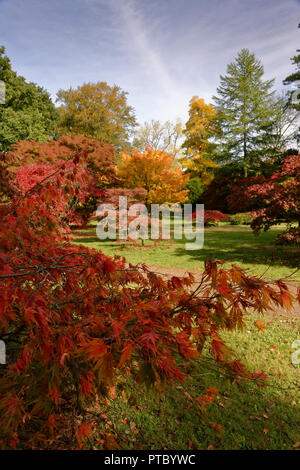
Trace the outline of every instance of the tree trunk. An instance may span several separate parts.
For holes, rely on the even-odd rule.
[[[248,175],[247,162],[247,134],[248,133],[244,132],[243,139],[243,144],[244,162],[244,176],[246,179]]]

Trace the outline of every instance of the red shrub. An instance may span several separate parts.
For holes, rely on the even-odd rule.
[[[192,214],[192,219],[196,219],[197,215],[201,218],[204,218],[204,225],[206,226],[215,224],[222,221],[226,221],[228,220],[228,216],[217,210],[204,210],[204,214],[203,215],[203,211],[194,211]]]
[[[201,201],[207,210],[218,210],[224,213],[229,213],[231,214],[247,212],[259,208],[259,201],[252,201],[247,195],[247,190],[251,185],[261,183],[264,179],[262,176],[243,178],[235,176],[233,177],[216,177],[205,190],[201,196]]]

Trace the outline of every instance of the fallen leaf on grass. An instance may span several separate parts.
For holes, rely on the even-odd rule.
[[[254,322],[254,325],[261,331],[263,331],[264,328],[266,328],[266,326],[262,321],[258,320]]]
[[[212,423],[213,428],[217,431],[219,432],[222,431],[222,425],[216,423]]]

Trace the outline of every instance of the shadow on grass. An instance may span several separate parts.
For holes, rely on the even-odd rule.
[[[205,365],[187,371],[192,377],[183,386],[179,384],[166,387],[165,394],[128,381],[117,388],[118,392],[125,391],[127,397],[126,402],[120,398],[113,402],[108,411],[109,419],[113,422],[114,428],[120,439],[121,448],[126,449],[207,449],[211,447],[217,449],[292,449],[298,438],[297,428],[300,424],[300,412],[293,404],[293,389],[288,387],[287,397],[281,388],[275,386],[259,387],[249,382],[245,382],[238,385],[223,377],[216,371],[211,371]],[[203,396],[205,390],[213,386],[219,391],[214,403],[208,404],[205,414],[189,398]],[[139,432],[135,435],[131,430],[136,428]]]
[[[166,386],[164,392],[148,388],[123,375],[117,385],[117,398],[111,401],[107,411],[114,430],[119,436],[122,449],[206,449],[210,448],[223,449],[295,449],[299,440],[300,415],[298,391],[299,367],[291,364],[291,338],[298,334],[300,326],[300,319],[282,321],[274,319],[271,315],[264,333],[259,331],[253,322],[261,316],[248,315],[246,329],[221,333],[224,339],[251,372],[262,370],[268,377],[267,386],[259,386],[252,381],[242,381],[234,384],[230,378],[226,378],[210,358],[207,345],[198,363],[191,364],[184,370],[188,377],[184,383],[176,383]],[[207,405],[207,413],[203,413],[199,408],[195,399],[204,395],[206,389],[213,387],[218,391],[214,401]]]
[[[205,239],[204,246],[201,250],[189,251],[185,250],[185,240],[168,241],[160,242],[156,248],[152,240],[146,241],[144,248],[138,243],[135,247],[130,243],[119,243],[113,240],[99,240],[94,229],[74,231],[75,243],[102,250],[110,255],[123,253],[127,258],[140,256],[140,261],[162,265],[184,267],[197,267],[210,258],[221,260],[232,263],[256,266],[272,266],[273,270],[290,269],[289,273],[274,272],[274,277],[279,277],[289,275],[300,265],[300,249],[291,247],[274,245],[275,237],[284,229],[274,228],[266,232],[262,232],[259,236],[254,236],[250,228],[241,226],[222,226],[205,229]],[[179,263],[172,263],[176,258]]]
[[[173,253],[178,256],[189,256],[192,261],[202,261],[211,258],[228,261],[235,263],[257,264],[261,264],[276,266],[285,266],[293,268],[299,267],[300,261],[299,249],[287,246],[275,246],[274,241],[280,231],[275,229],[264,232],[257,236],[253,235],[250,229],[241,227],[232,230],[230,227],[217,228],[205,230],[205,239],[204,246],[201,250],[187,251],[184,246],[185,240],[177,241],[177,247]]]

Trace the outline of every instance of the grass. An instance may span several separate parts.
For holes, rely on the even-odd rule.
[[[135,263],[143,263],[171,268],[179,268],[190,271],[202,270],[204,259],[212,258],[226,261],[227,266],[234,263],[250,270],[256,274],[263,274],[270,279],[284,278],[291,275],[299,265],[299,249],[288,247],[274,246],[274,238],[285,229],[281,226],[277,226],[255,237],[248,226],[234,226],[222,224],[218,227],[205,228],[204,246],[201,250],[185,251],[185,240],[160,241],[155,247],[152,241],[146,241],[145,246],[141,246],[141,241],[135,247],[128,243],[120,244],[111,240],[100,241],[96,236],[95,227],[75,232],[76,236],[81,235],[75,242],[83,244],[92,248],[100,249],[106,254],[123,256],[129,261]],[[296,282],[300,282],[300,273],[298,272],[292,277]]]
[[[246,330],[224,335],[238,356],[251,371],[261,370],[268,375],[268,386],[260,387],[251,382],[233,384],[222,376],[207,360],[208,352],[204,352],[203,363],[190,369],[191,378],[184,384],[176,384],[167,386],[164,392],[135,383],[123,377],[118,383],[114,399],[109,399],[104,426],[108,425],[115,436],[121,449],[285,449],[294,449],[300,439],[300,425],[299,388],[300,384],[299,367],[291,364],[292,342],[300,336],[300,319],[275,319],[271,317],[267,322],[267,327],[262,333],[253,325],[254,317],[250,317]],[[188,396],[195,398],[203,395],[204,390],[212,386],[219,389],[215,401],[207,405],[207,413],[201,412]],[[221,426],[220,430],[216,429],[216,424]]]
[[[110,430],[117,440],[109,443],[100,440],[95,445],[99,448],[146,449],[289,449],[300,448],[300,405],[299,401],[300,365],[292,365],[291,358],[293,341],[300,339],[300,318],[284,317],[269,313],[265,319],[266,329],[260,332],[253,323],[258,317],[253,314],[248,315],[246,329],[242,331],[224,332],[223,337],[251,372],[261,369],[268,377],[267,386],[261,387],[250,381],[233,384],[219,372],[210,360],[208,350],[204,350],[203,360],[188,371],[190,378],[183,384],[170,384],[162,391],[139,384],[124,376],[118,381],[115,394],[109,399],[102,426]],[[202,268],[204,260],[210,256],[251,269],[255,273],[264,272],[270,266],[265,276],[271,279],[288,276],[296,267],[296,250],[284,247],[273,247],[272,242],[284,227],[276,227],[255,238],[248,227],[223,225],[205,230],[205,243],[202,250],[189,252],[184,249],[184,241],[159,242],[157,246],[153,246],[153,242],[146,242],[145,246],[120,245],[113,241],[101,241],[96,238],[95,227],[75,233],[78,237],[75,243],[81,243],[93,248],[101,249],[105,254],[125,256],[128,261],[171,268],[180,268],[193,271]],[[208,387],[215,387],[218,391],[215,401],[209,404],[205,414],[196,405],[194,399],[202,395]],[[294,279],[299,282],[300,277],[298,272]]]

